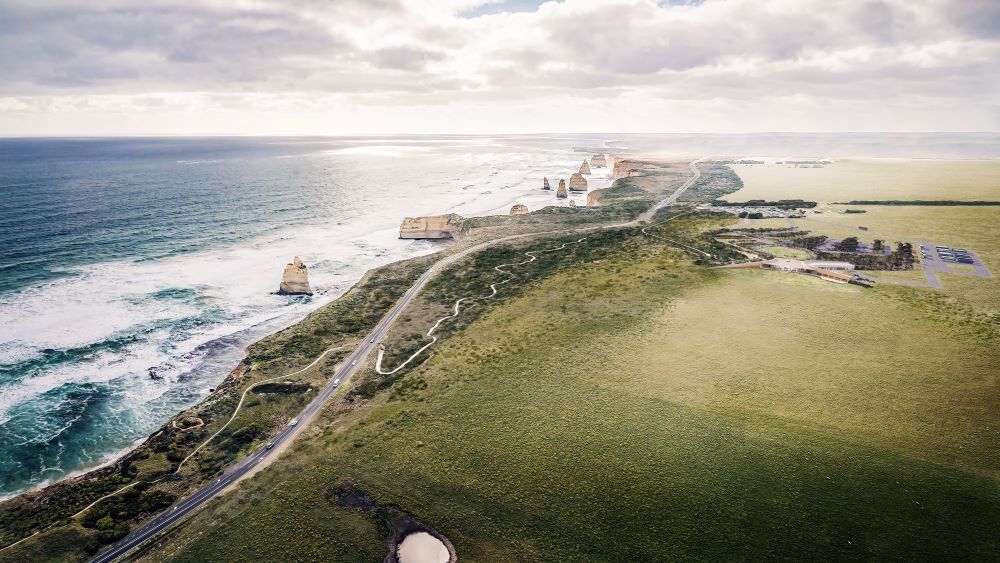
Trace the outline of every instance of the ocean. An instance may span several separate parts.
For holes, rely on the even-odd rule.
[[[0,344],[0,496],[10,496],[108,461],[148,435],[175,413],[199,401],[235,367],[248,343],[293,323],[346,291],[369,268],[437,250],[441,242],[398,240],[398,224],[404,216],[452,212],[469,216],[507,212],[518,201],[532,208],[568,204],[541,190],[542,177],[569,177],[585,156],[571,152],[573,144],[601,144],[601,138],[507,137],[248,138],[50,139],[0,139]],[[314,297],[275,295],[284,265],[298,254],[310,268]],[[591,187],[607,185],[595,176]]]

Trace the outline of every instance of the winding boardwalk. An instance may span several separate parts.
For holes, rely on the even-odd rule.
[[[438,338],[433,334],[443,322],[459,315],[461,311],[461,303],[468,301],[483,300],[493,298],[498,292],[498,286],[506,284],[517,277],[514,273],[504,269],[506,267],[515,267],[535,261],[538,253],[554,252],[565,249],[569,244],[581,244],[588,237],[583,237],[577,240],[565,243],[558,247],[549,249],[523,252],[530,259],[519,262],[502,264],[497,266],[493,269],[508,276],[505,280],[490,284],[491,293],[487,295],[462,297],[454,302],[453,313],[440,318],[433,324],[426,334],[431,340],[392,370],[384,371],[381,365],[384,354],[384,348],[380,345],[374,370],[380,375],[390,375],[397,372],[437,342]]]
[[[479,244],[443,258],[428,268],[376,325],[373,330],[344,361],[321,391],[299,414],[297,426],[286,426],[270,441],[274,448],[260,447],[230,467],[216,480],[202,486],[179,503],[150,520],[93,559],[93,563],[107,563],[123,557],[194,512],[244,477],[274,461],[278,457],[273,455],[283,444],[288,443],[311,422],[341,385],[364,366],[363,361],[385,335],[402,312],[437,272],[471,254],[497,244],[525,238],[556,234],[579,233],[598,230],[636,226],[649,221],[658,210],[675,202],[700,176],[696,164],[705,159],[699,159],[689,163],[693,176],[673,193],[632,221],[614,225],[588,227],[512,235]],[[513,273],[502,271],[512,277],[491,285],[493,292],[489,297],[496,294],[496,287],[513,280]],[[583,241],[588,237],[583,237],[577,241],[544,252],[555,251]],[[294,374],[308,369],[321,359],[322,355],[311,364]],[[460,303],[456,303],[455,314],[460,310]],[[421,350],[425,350],[437,340],[435,339]]]
[[[520,266],[537,260],[536,254],[554,252],[565,249],[569,244],[579,244],[587,240],[586,236],[574,241],[565,243],[558,247],[549,249],[523,252],[529,259],[521,262],[502,264],[493,268],[498,272],[509,276],[505,280],[489,285],[491,293],[487,295],[463,297],[455,301],[452,313],[436,320],[426,334],[431,340],[394,368],[387,371],[381,366],[384,356],[384,347],[380,345],[374,370],[381,375],[393,375],[423,353],[439,340],[434,334],[442,323],[459,315],[461,311],[461,303],[469,301],[490,299],[498,293],[497,286],[504,285],[516,278],[515,274],[502,268]],[[634,226],[650,219],[661,209],[676,202],[677,198],[700,178],[700,172],[697,168],[697,163],[703,161],[704,157],[688,163],[693,175],[681,187],[668,197],[644,212],[634,221],[601,228],[612,228]],[[676,215],[657,223],[642,228],[641,232],[653,238],[659,239],[693,253],[711,257],[711,255],[693,247],[665,237],[649,233],[648,229],[656,227],[687,213]]]

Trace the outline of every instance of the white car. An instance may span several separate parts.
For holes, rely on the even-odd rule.
[[[353,366],[357,364],[357,360],[353,360],[355,361],[352,361],[351,365]]]
[[[289,422],[289,426],[295,427],[298,423],[298,420],[296,419],[294,419]]]
[[[340,382],[340,378],[338,378],[333,381],[334,385],[338,385]]]
[[[370,341],[370,343],[374,343],[375,342],[375,338],[371,338]]]

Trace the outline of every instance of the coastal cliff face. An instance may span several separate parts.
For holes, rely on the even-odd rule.
[[[462,218],[456,214],[416,217],[406,217],[401,224],[398,238],[405,239],[448,239],[455,238],[455,235],[461,232],[462,224]]]
[[[557,198],[567,198],[568,196],[565,180],[560,178],[558,186],[557,193]]]
[[[312,295],[311,288],[308,279],[308,269],[297,255],[291,263],[287,264],[284,270],[278,293],[284,295]]]
[[[543,177],[543,189],[546,190],[551,190],[551,185],[550,187],[549,181],[547,177]]]
[[[595,154],[590,161],[590,165],[593,167],[604,167],[608,164],[606,164],[605,156],[602,154]]]
[[[580,175],[581,174],[587,174],[587,175],[591,174],[591,170],[587,160],[584,160],[579,170]]]
[[[529,208],[525,205],[520,203],[516,203],[510,210],[510,215],[521,215],[529,213]]]
[[[650,164],[645,162],[634,160],[620,159],[615,162],[610,178],[612,181],[622,178],[641,175],[643,169],[650,167]]]
[[[569,185],[569,189],[573,191],[586,191],[588,188],[588,184],[586,179],[579,173],[575,173],[571,175]]]

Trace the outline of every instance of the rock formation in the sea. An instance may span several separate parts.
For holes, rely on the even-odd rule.
[[[573,191],[586,191],[588,188],[588,184],[586,179],[579,172],[571,174],[569,185],[569,189]]]
[[[600,202],[602,190],[595,190],[587,193],[587,207],[600,206],[601,202]]]
[[[399,239],[446,239],[453,238],[462,231],[463,218],[455,214],[417,217],[406,217],[401,224],[399,232]]]
[[[579,170],[580,175],[581,174],[587,174],[587,175],[591,174],[590,166],[589,165],[587,160],[584,160]]]
[[[510,215],[521,215],[529,213],[529,208],[525,205],[520,203],[516,203],[510,210]]]
[[[546,190],[551,190],[551,185],[550,187],[549,181],[547,177],[543,177],[543,189]]]
[[[308,280],[308,270],[306,266],[297,255],[293,262],[286,265],[283,274],[278,293],[282,295],[313,295]]]
[[[576,207],[577,205],[576,201],[572,200],[569,201],[569,206],[572,207]]]
[[[595,154],[590,161],[590,165],[594,167],[606,167],[606,162],[605,158],[603,154]]]
[[[568,197],[565,180],[560,178],[558,185],[557,194],[556,194],[558,198],[564,198]]]

